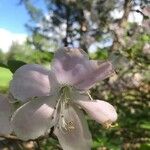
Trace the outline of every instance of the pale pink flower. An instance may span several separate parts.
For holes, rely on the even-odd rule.
[[[7,96],[5,95],[0,94],[0,135],[9,135],[11,133],[11,129],[10,120],[12,111],[11,108],[12,107],[8,100]]]
[[[91,100],[91,98],[87,91],[97,82],[104,79],[115,73],[110,62],[102,62],[90,60],[85,52],[80,49],[63,48],[59,50],[55,53],[54,59],[52,65],[51,71],[46,70],[45,68],[39,65],[31,64],[33,65],[25,65],[20,68],[16,71],[14,75],[10,85],[10,91],[14,98],[18,99],[26,103],[19,108],[14,114],[11,122],[13,130],[18,137],[24,140],[33,139],[38,138],[38,137],[49,133],[51,127],[54,127],[54,132],[64,150],[91,150],[91,142],[92,138],[86,121],[83,113],[81,110],[82,107],[91,117],[91,118],[104,125],[109,124],[117,120],[117,114],[115,108],[110,104],[104,101],[98,100]]]

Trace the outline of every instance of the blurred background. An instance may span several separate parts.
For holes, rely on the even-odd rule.
[[[66,46],[71,47],[79,47],[86,51],[89,55],[90,59],[105,60],[110,60],[114,65],[116,71],[116,75],[97,84],[91,91],[92,98],[100,99],[104,99],[116,107],[119,117],[117,123],[118,125],[110,129],[106,129],[94,121],[87,118],[93,138],[93,143],[92,150],[150,150],[150,64],[149,66],[150,58],[150,0],[6,0],[1,0],[0,3],[0,84],[0,93],[7,93],[9,82],[12,78],[12,74],[14,66],[20,66],[26,63],[37,63],[49,67],[53,57],[53,53],[60,47]],[[50,138],[49,139],[34,141],[23,143],[19,141],[6,140],[0,141],[0,150],[18,150],[22,149],[29,150],[59,150],[61,149],[57,140]]]

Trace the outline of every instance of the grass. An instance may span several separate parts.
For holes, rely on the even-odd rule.
[[[8,69],[2,68],[0,66],[0,92],[4,92],[8,89],[9,83],[12,78],[12,74]]]

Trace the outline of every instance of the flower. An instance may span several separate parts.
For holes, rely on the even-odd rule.
[[[11,108],[12,107],[8,100],[7,96],[2,94],[0,94],[0,135],[8,135],[12,132],[11,131],[10,119],[12,111]]]
[[[95,83],[108,77],[114,73],[114,71],[110,62],[101,62],[89,59],[86,53],[80,49],[62,48],[55,53],[54,59],[52,63],[51,71],[46,70],[46,69],[39,65],[34,64],[30,65],[25,65],[20,68],[16,71],[10,84],[10,92],[15,98],[20,100],[25,103],[19,109],[18,108],[12,117],[11,122],[12,128],[16,135],[20,138],[24,140],[33,139],[37,138],[50,132],[51,127],[54,127],[54,132],[64,150],[89,150],[91,147],[91,135],[88,126],[81,108],[85,110],[91,117],[91,118],[104,125],[109,125],[117,119],[117,114],[115,109],[112,105],[107,102],[99,100],[90,100],[92,99],[88,92],[88,91]]]

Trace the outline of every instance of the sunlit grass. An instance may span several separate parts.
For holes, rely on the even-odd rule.
[[[9,83],[12,78],[12,74],[8,69],[2,68],[0,66],[0,91],[4,91],[7,90]]]

